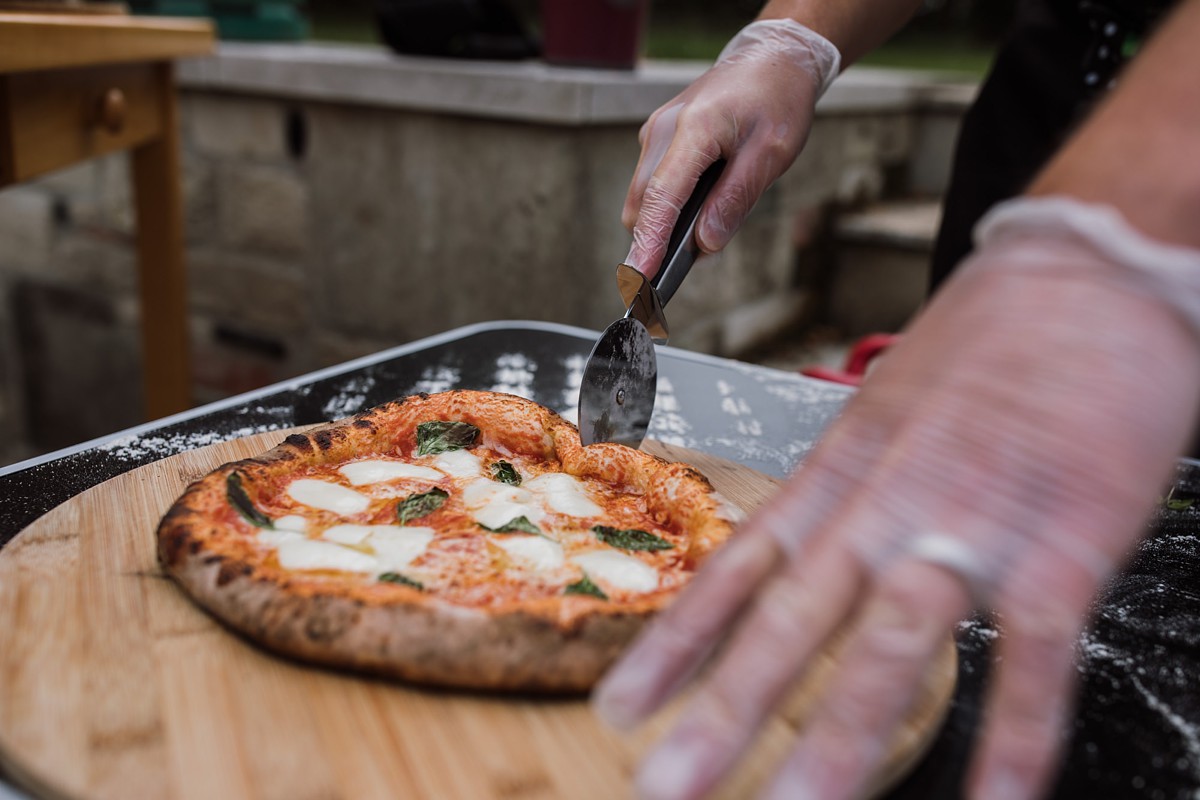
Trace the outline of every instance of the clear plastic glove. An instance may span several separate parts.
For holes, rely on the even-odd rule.
[[[765,796],[830,800],[856,796],[908,709],[930,661],[959,621],[979,604],[996,610],[1004,633],[968,787],[972,798],[1014,800],[1036,797],[1052,778],[1071,706],[1076,640],[1100,582],[1118,566],[1144,531],[1145,520],[1191,430],[1200,398],[1200,346],[1195,325],[1181,305],[1136,277],[1137,270],[1106,259],[1085,242],[1044,230],[1007,232],[968,261],[877,368],[802,468],[697,575],[693,583],[632,648],[596,691],[596,709],[620,728],[634,725],[664,704],[722,640],[726,646],[704,675],[673,730],[646,757],[635,781],[644,798],[694,798],[713,786],[738,760],[797,675],[837,629],[850,635],[837,676]]]
[[[649,118],[638,135],[643,149],[623,210],[622,221],[633,233],[633,244],[626,262],[652,277],[658,270],[669,237],[680,211],[704,170],[722,156],[729,162],[698,219],[696,239],[704,252],[716,252],[726,245],[763,192],[794,160],[807,138],[816,100],[839,71],[838,49],[821,36],[789,18],[751,23],[730,41],[712,68]]]

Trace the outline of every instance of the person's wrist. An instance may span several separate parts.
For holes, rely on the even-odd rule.
[[[729,41],[718,57],[716,64],[783,59],[799,67],[812,76],[818,99],[826,90],[840,72],[841,56],[836,46],[824,36],[792,19],[779,18],[759,20],[746,26]]]
[[[1000,268],[1041,270],[1065,263],[1065,256],[1089,265],[1087,277],[1116,283],[1126,290],[1150,297],[1171,310],[1200,344],[1200,250],[1155,240],[1135,228],[1112,206],[1087,203],[1067,196],[1020,197],[997,205],[978,224],[973,232],[977,253],[982,255],[1002,249],[1008,254],[1002,259],[973,258],[970,263],[995,264]]]

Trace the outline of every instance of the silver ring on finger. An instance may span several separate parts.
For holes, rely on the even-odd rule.
[[[930,531],[916,535],[904,544],[899,555],[900,559],[911,559],[942,568],[958,579],[964,586],[976,605],[983,605],[987,597],[990,580],[983,562],[976,550],[960,538],[939,531]]]

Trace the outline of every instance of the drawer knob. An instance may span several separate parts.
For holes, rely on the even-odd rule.
[[[126,123],[127,103],[124,93],[119,88],[110,88],[103,95],[100,102],[99,117],[100,126],[107,132],[114,135],[120,133]]]

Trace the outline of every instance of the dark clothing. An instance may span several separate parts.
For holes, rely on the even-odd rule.
[[[1011,33],[999,52],[976,100],[964,119],[955,156],[953,175],[945,200],[945,209],[931,264],[931,289],[936,289],[971,249],[971,231],[977,221],[995,204],[1019,194],[1084,117],[1101,94],[1111,85],[1126,58],[1170,5],[1171,1],[1104,0],[1100,2],[1072,0],[1027,0],[1021,4]]]

